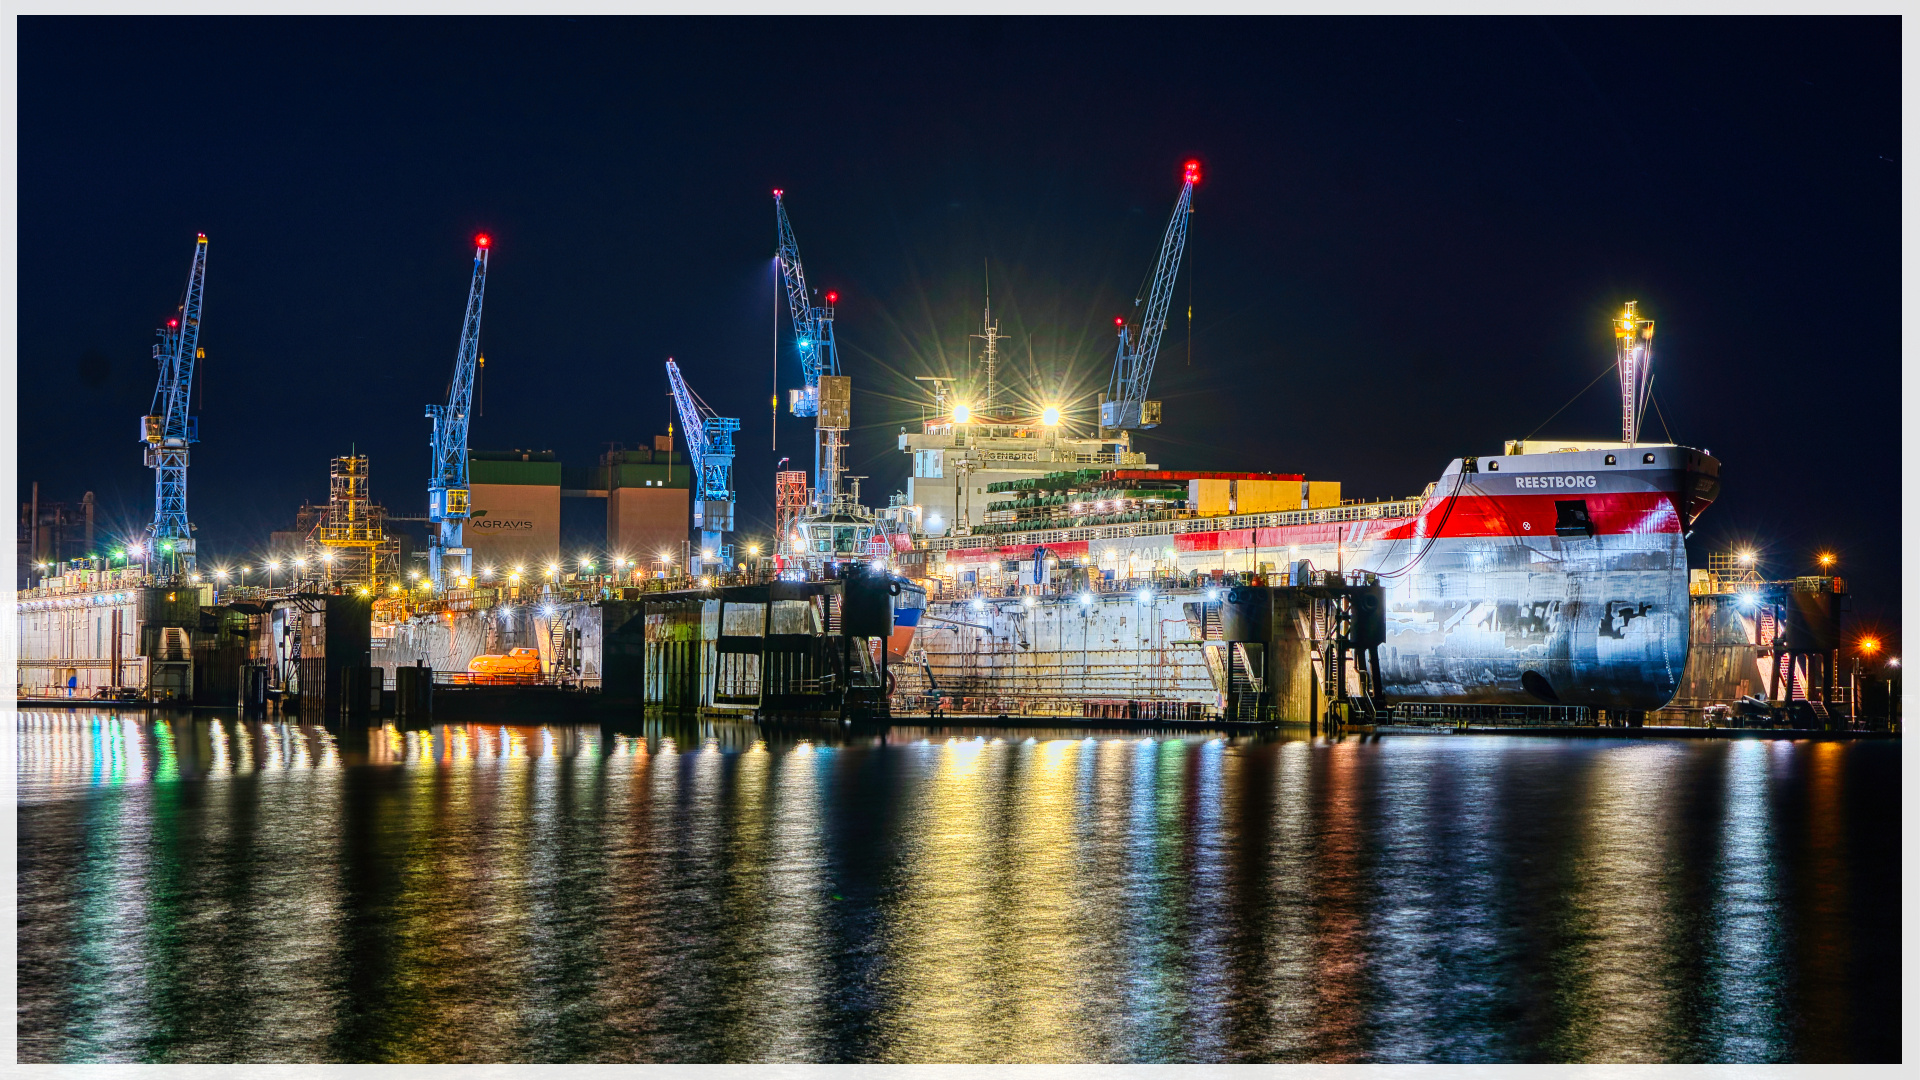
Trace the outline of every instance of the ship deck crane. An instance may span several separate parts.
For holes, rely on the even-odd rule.
[[[803,387],[790,391],[790,409],[795,416],[816,418],[814,485],[814,504],[827,508],[837,499],[843,464],[844,433],[849,426],[847,385],[841,373],[834,334],[834,306],[838,293],[828,291],[825,305],[815,305],[808,289],[796,239],[784,206],[782,189],[775,189],[779,262],[803,374]],[[823,379],[828,381],[823,399]]]
[[[723,534],[732,531],[736,495],[732,486],[733,436],[740,428],[739,419],[719,417],[689,388],[674,360],[668,359],[666,367],[672,393],[681,420],[696,481],[693,510],[695,527],[700,530],[701,536],[696,573],[707,571],[706,562],[714,561],[723,567],[731,564],[731,550],[722,544]]]
[[[1146,306],[1130,344],[1130,328],[1125,317],[1115,318],[1119,340],[1115,366],[1107,395],[1100,405],[1101,429],[1153,428],[1161,422],[1161,402],[1146,399],[1186,240],[1193,188],[1200,180],[1200,162],[1190,160],[1183,166],[1183,185],[1162,243]]]
[[[168,579],[191,576],[195,566],[195,544],[187,512],[188,447],[197,441],[197,418],[190,416],[192,377],[196,361],[205,355],[198,345],[208,241],[204,233],[198,235],[185,293],[177,314],[158,333],[160,340],[153,351],[159,374],[150,414],[142,417],[141,437],[146,446],[145,463],[155,471],[155,514],[149,529],[151,536],[150,565],[156,575]]]
[[[432,420],[431,446],[434,466],[428,482],[428,521],[435,527],[429,534],[430,581],[436,589],[445,589],[471,581],[471,550],[464,545],[463,527],[470,514],[468,441],[484,289],[491,239],[484,234],[476,237],[469,295],[447,403],[427,405],[425,415]]]

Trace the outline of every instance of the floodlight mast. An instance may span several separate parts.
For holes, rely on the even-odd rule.
[[[1182,189],[1164,235],[1145,309],[1130,349],[1130,329],[1124,316],[1116,319],[1119,340],[1115,365],[1106,400],[1101,405],[1101,429],[1155,428],[1160,422],[1160,402],[1146,399],[1186,241],[1193,189],[1200,180],[1200,162],[1192,159],[1184,164]],[[1142,303],[1136,296],[1135,307]]]
[[[1623,442],[1629,447],[1635,446],[1651,385],[1651,348],[1655,325],[1653,320],[1643,318],[1637,314],[1637,301],[1628,301],[1622,315],[1614,325],[1623,410],[1622,421]]]
[[[435,528],[429,532],[429,577],[436,589],[446,589],[471,576],[471,549],[463,544],[463,527],[470,514],[468,441],[490,236],[476,236],[469,295],[447,403],[427,405],[425,415],[432,420],[431,448],[434,460],[428,486],[428,519]]]

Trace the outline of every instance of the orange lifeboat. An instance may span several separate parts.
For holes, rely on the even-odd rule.
[[[499,681],[529,681],[538,677],[542,674],[538,649],[532,648],[513,648],[506,654],[491,654],[474,657],[469,663],[467,670],[473,682],[493,681],[490,677],[503,677]]]

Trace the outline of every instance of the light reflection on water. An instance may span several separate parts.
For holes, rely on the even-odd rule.
[[[1899,1054],[1898,744],[1412,737],[1375,741],[900,727],[878,735],[678,723],[622,733],[595,728],[464,725],[358,731],[236,719],[196,720],[77,710],[19,714],[19,1042],[22,1061],[1489,1061],[1896,1060]]]

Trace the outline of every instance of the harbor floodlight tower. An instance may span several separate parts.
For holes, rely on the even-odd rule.
[[[785,208],[782,189],[775,189],[778,247],[777,260],[782,275],[803,376],[803,387],[790,391],[790,408],[794,416],[815,418],[814,503],[821,508],[831,506],[838,497],[846,432],[850,426],[850,381],[841,374],[834,334],[834,305],[839,297],[832,290],[825,294],[825,304],[815,304],[807,285],[797,243]]]
[[[1191,159],[1183,167],[1183,185],[1164,237],[1138,326],[1131,328],[1125,316],[1117,317],[1118,349],[1110,386],[1099,405],[1101,430],[1154,428],[1161,422],[1161,403],[1147,398],[1154,367],[1186,242],[1193,189],[1200,180],[1200,162]],[[1137,295],[1133,304],[1139,309],[1143,299]]]
[[[428,404],[425,415],[432,420],[431,446],[434,466],[428,483],[428,516],[431,527],[428,546],[430,581],[440,590],[471,583],[471,549],[464,545],[463,527],[470,514],[468,434],[472,408],[484,289],[491,238],[484,234],[476,236],[469,296],[446,405]]]
[[[197,441],[197,418],[190,415],[192,378],[196,361],[205,355],[198,344],[208,241],[204,233],[198,234],[184,297],[174,317],[158,333],[160,340],[153,351],[159,374],[150,413],[142,417],[141,430],[146,465],[155,472],[155,515],[149,527],[149,572],[168,580],[191,577],[195,567],[195,543],[187,510],[188,447]]]
[[[731,565],[731,547],[723,544],[723,534],[732,531],[736,495],[731,483],[734,454],[733,434],[741,428],[739,419],[719,417],[690,389],[673,359],[667,360],[666,369],[688,447],[690,461],[697,479],[693,505],[694,527],[700,531],[700,545],[689,569],[696,574],[708,572],[710,561],[721,567]]]
[[[1637,301],[1629,301],[1614,327],[1623,411],[1623,441],[1629,448],[1636,445],[1639,428],[1651,387],[1651,349],[1655,326],[1654,321],[1637,315]]]

